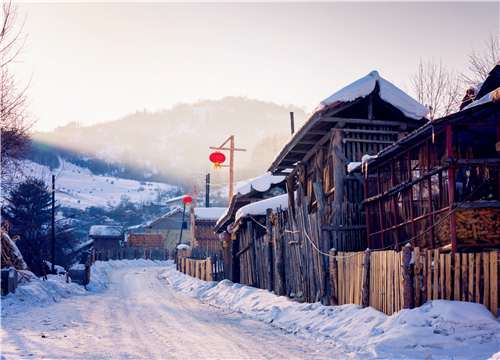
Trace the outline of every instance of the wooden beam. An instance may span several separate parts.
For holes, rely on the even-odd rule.
[[[475,165],[496,164],[500,164],[500,158],[495,158],[475,159],[463,159],[451,158],[447,158],[446,161],[458,165]]]
[[[341,159],[343,163],[347,166],[351,163],[350,162],[344,155],[337,145],[334,145],[333,148],[334,151],[337,156]]]
[[[323,225],[322,228],[322,230],[334,231],[344,231],[357,230],[361,230],[366,229],[366,225],[344,225],[346,226],[338,225]]]
[[[498,152],[500,152],[500,142],[498,142],[495,144],[496,150]]]
[[[345,118],[329,116],[327,117],[321,117],[320,121],[334,122],[338,122],[342,121],[346,124],[357,124],[364,125],[387,126],[396,126],[405,127],[401,129],[406,130],[407,124],[401,121],[381,120],[358,119],[352,118]]]
[[[351,142],[370,143],[390,144],[393,144],[397,141],[385,140],[378,140],[366,139],[348,138],[344,138],[343,141],[343,143]]]
[[[300,161],[301,163],[305,163],[306,162],[315,154],[317,146],[319,146],[323,146],[330,138],[330,132],[329,132],[320,139],[317,143],[317,145],[310,150],[309,151]]]
[[[500,201],[495,201],[491,200],[493,201],[486,201],[471,203],[464,203],[460,205],[460,208],[487,208],[489,207],[500,208]],[[456,208],[460,203],[452,203],[451,206],[452,208]]]
[[[396,135],[400,133],[399,131],[377,130],[359,129],[355,129],[345,128],[342,130],[346,133],[350,133],[377,134],[391,134]]]

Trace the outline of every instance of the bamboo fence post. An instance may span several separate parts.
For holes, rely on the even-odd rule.
[[[495,317],[498,317],[498,252],[494,251],[490,253],[490,310]]]
[[[420,286],[421,270],[422,268],[420,260],[420,248],[415,246],[414,251],[414,272],[415,284],[414,303],[415,307],[416,307],[420,306],[421,294],[420,290]]]
[[[456,301],[460,301],[460,281],[461,277],[460,276],[461,270],[460,257],[460,253],[455,253],[454,270],[454,300]]]
[[[490,286],[489,265],[490,257],[488,252],[484,252],[483,255],[483,262],[484,282],[483,303],[483,305],[489,309],[490,309],[490,304],[489,299],[490,289],[489,284]]]

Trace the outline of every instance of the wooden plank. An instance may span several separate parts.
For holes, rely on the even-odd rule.
[[[498,252],[494,251],[495,252],[490,252],[490,306],[490,310],[495,317],[498,317]]]
[[[463,253],[462,256],[462,288],[461,301],[467,301],[467,297],[468,293],[467,288],[467,269],[468,267],[467,254]]]
[[[469,302],[473,302],[474,288],[474,253],[469,253],[468,256],[469,267],[468,268],[468,300]]]
[[[480,268],[481,260],[481,253],[477,253],[476,256],[475,275],[475,301],[476,303],[480,303],[480,282],[481,266]]]
[[[432,254],[431,250],[426,250],[427,260],[427,301],[431,300],[432,298]]]
[[[403,279],[403,275],[402,271],[399,271],[399,281],[398,285],[400,288],[399,294],[400,302],[400,309],[403,309],[404,307],[404,296]],[[403,262],[403,254],[401,251],[399,261],[399,269],[403,270],[403,266],[402,268]]]
[[[382,312],[386,313],[387,315],[387,254],[386,250],[381,252],[382,258],[382,292],[381,290],[382,296]]]
[[[446,272],[446,280],[445,284],[446,290],[446,300],[451,300],[452,285],[451,276],[451,268],[452,270],[451,263],[452,255],[450,254],[445,254]]]
[[[440,299],[445,299],[445,254],[440,254]]]
[[[432,299],[434,300],[438,300],[439,298],[439,250],[434,250],[434,277],[433,275],[434,280],[433,295]]]
[[[454,299],[452,300],[459,301],[460,301],[460,288],[461,272],[461,268],[460,253],[455,253],[454,270]]]
[[[488,252],[484,252],[483,255],[483,269],[484,275],[483,273],[484,282],[483,303],[484,306],[489,309],[490,307],[489,295],[490,293],[490,281],[489,270],[490,266],[489,261],[490,261],[490,257]]]
[[[388,275],[387,279],[388,293],[387,299],[388,307],[388,314],[392,316],[394,309],[394,260],[395,262],[394,257],[395,251],[391,250],[390,249],[387,253]]]

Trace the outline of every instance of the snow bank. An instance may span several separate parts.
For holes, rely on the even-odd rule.
[[[378,81],[379,84],[379,94],[381,98],[403,112],[405,116],[418,120],[426,116],[430,112],[427,108],[388,81],[379,76],[378,71],[373,71],[366,76],[356,81],[336,92],[326,99],[320,102],[314,112],[318,111],[336,102],[349,102],[361,97],[365,97],[372,93]]]
[[[419,308],[408,310],[402,310],[390,317],[370,307],[365,308],[355,305],[325,306],[320,303],[299,303],[282,296],[278,297],[269,291],[233,283],[227,280],[219,282],[205,282],[178,272],[172,267],[162,273],[161,278],[167,279],[177,292],[197,298],[204,302],[221,308],[226,311],[239,313],[243,316],[270,323],[277,328],[328,343],[341,350],[355,352],[357,356],[363,353],[362,357],[375,358],[410,358],[423,359],[430,355],[434,358],[462,359],[467,358],[476,359],[499,358],[500,322],[481,304],[440,300],[430,301]]]

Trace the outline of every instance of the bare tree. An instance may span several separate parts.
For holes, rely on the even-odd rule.
[[[438,62],[433,58],[424,63],[421,58],[418,70],[410,75],[410,92],[420,103],[429,108],[430,111],[428,117],[429,120],[445,116],[458,110],[464,91],[462,87],[462,74],[453,71],[449,71],[443,64],[441,58]]]
[[[21,170],[21,161],[27,158],[31,144],[30,131],[36,120],[30,114],[30,103],[26,93],[30,83],[22,86],[13,72],[11,67],[25,47],[27,37],[23,31],[24,21],[18,20],[18,8],[10,2],[3,2],[2,7],[2,28],[0,34],[0,108],[1,130],[1,187],[3,192],[12,189],[13,178]]]
[[[500,31],[492,35],[490,31],[490,38],[484,42],[485,46],[480,46],[469,53],[469,64],[468,68],[471,73],[469,76],[463,75],[465,82],[468,86],[474,86],[484,81],[488,77],[489,73],[495,65],[500,59]]]

